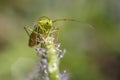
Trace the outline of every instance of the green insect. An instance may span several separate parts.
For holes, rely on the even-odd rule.
[[[29,47],[32,47],[37,45],[41,43],[43,42],[41,41],[45,40],[43,38],[49,37],[47,36],[54,32],[59,32],[59,29],[54,27],[53,26],[54,23],[58,21],[70,21],[81,22],[73,19],[58,19],[52,20],[49,18],[45,16],[42,17],[41,16],[37,23],[38,24],[34,25],[34,29],[32,29],[28,27],[24,27],[24,28],[27,33],[29,37],[29,44],[28,42]],[[31,31],[31,33],[28,32]]]
[[[29,37],[29,41],[28,45],[31,47],[32,47],[39,44],[42,40],[43,40],[41,36],[44,36],[45,39],[49,34],[51,30],[53,22],[52,21],[52,20],[47,17],[43,16],[44,17],[41,17],[38,21],[36,25],[34,25],[34,29],[32,29],[28,27],[24,27],[24,28],[27,33]],[[28,32],[31,31],[31,33]],[[40,36],[40,34],[41,34],[41,35]]]

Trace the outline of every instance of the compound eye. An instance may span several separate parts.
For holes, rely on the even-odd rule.
[[[46,22],[47,25],[50,23]]]

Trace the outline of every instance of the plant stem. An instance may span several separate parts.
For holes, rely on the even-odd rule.
[[[59,62],[58,55],[56,50],[54,41],[52,37],[47,37],[45,43],[46,47],[45,45],[47,53],[48,67],[49,76],[50,80],[60,80],[59,75],[60,77],[59,70]]]

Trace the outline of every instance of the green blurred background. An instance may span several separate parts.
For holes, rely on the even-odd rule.
[[[65,70],[69,73],[70,80],[120,80],[120,45],[120,10],[120,1],[118,0],[0,0],[0,80],[23,80],[23,78],[27,76],[34,68],[37,62],[38,58],[36,52],[34,48],[29,48],[28,45],[28,40],[29,38],[24,30],[24,27],[29,25],[29,26],[33,27],[33,24],[37,21],[39,17],[43,16],[47,16],[54,20],[54,19],[61,18],[69,18],[76,19],[81,21],[81,23],[71,22],[57,22],[57,23],[53,25],[60,28],[60,33],[59,40],[61,44],[61,49],[66,49],[67,51],[65,57],[62,59],[60,67],[61,71]],[[86,24],[90,24],[95,28],[89,28],[91,27],[90,26]]]

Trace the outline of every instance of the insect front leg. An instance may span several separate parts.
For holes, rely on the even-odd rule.
[[[55,38],[55,43],[58,43],[58,38],[60,30],[59,28],[54,28],[51,32],[50,30],[50,34],[56,33]]]
[[[30,32],[29,34],[29,31],[34,33],[37,34],[39,33],[35,31],[29,27],[24,27],[25,30],[29,37],[31,34]]]
[[[29,27],[24,27],[25,30],[29,37],[30,36],[31,36],[32,33],[29,33],[29,31],[34,33],[35,35],[36,33],[36,38],[38,39],[41,38],[42,38],[43,41],[45,37],[41,34],[37,32],[40,32],[38,31],[38,27],[34,26],[34,28],[37,28],[36,31],[34,30]],[[39,36],[39,38],[37,36],[38,34]]]
[[[58,38],[60,31],[60,29],[58,28],[54,29],[56,30],[56,35],[55,42],[58,43],[58,42],[59,38],[58,40],[59,36]]]
[[[29,37],[30,35],[29,31],[33,30],[28,27],[24,27],[24,29]]]

